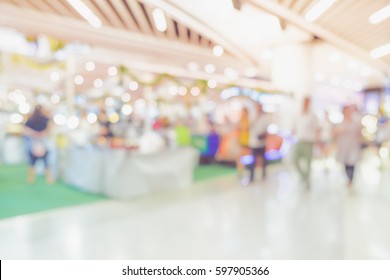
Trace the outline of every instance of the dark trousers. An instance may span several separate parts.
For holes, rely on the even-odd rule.
[[[355,165],[345,165],[345,169],[347,176],[349,180],[349,182],[352,182],[354,174],[355,167],[353,166]]]
[[[251,148],[251,153],[253,157],[253,162],[250,166],[250,181],[253,181],[254,179],[255,171],[257,164],[257,158],[261,156],[263,164],[262,169],[262,175],[264,179],[266,176],[266,166],[267,162],[265,156],[265,147],[260,147],[262,148]]]
[[[47,169],[48,167],[48,152],[46,152],[43,156],[39,157],[33,155],[32,151],[29,151],[29,165],[32,167],[34,167],[37,160],[43,160],[45,168]]]

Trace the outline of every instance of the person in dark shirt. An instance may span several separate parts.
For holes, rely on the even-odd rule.
[[[35,180],[35,164],[37,160],[43,160],[45,166],[46,180],[49,184],[53,183],[53,179],[48,165],[48,150],[46,144],[47,139],[49,132],[49,119],[44,115],[42,111],[42,107],[38,105],[32,114],[27,121],[25,125],[25,133],[27,140],[28,156],[29,160],[28,181],[29,183],[33,183]]]
[[[100,136],[109,139],[113,137],[114,135],[112,131],[111,123],[110,122],[106,112],[105,109],[102,109],[98,117],[98,121],[100,125]]]

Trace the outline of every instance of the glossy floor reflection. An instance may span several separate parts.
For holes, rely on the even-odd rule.
[[[306,191],[299,185],[295,172],[282,165],[272,167],[269,178],[264,182],[258,182],[249,186],[241,186],[233,175],[198,184],[186,192],[165,194],[125,201],[107,201],[8,219],[0,220],[0,259],[7,259],[390,259],[390,169],[381,170],[376,159],[368,158],[359,166],[354,193],[346,191],[345,178],[340,166],[326,172],[321,162],[317,161],[313,166],[313,182],[311,191]]]

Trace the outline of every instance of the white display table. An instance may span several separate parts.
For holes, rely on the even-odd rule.
[[[26,163],[27,161],[27,151],[25,145],[25,141],[23,137],[21,136],[15,136],[9,135],[4,138],[2,145],[2,150],[3,160],[5,164],[19,164]]]
[[[63,156],[63,159],[66,163],[66,167],[64,167],[64,181],[73,185],[87,192],[96,193],[104,193],[105,166],[109,165],[110,154],[108,150],[76,148],[76,147],[68,150],[67,154]]]
[[[190,187],[192,182],[194,169],[197,165],[199,160],[199,153],[196,149],[188,147],[151,154],[141,154],[137,152],[123,150],[91,148],[72,148],[67,155],[67,167],[65,173],[65,181],[87,192],[98,193],[117,198],[127,198],[139,195],[162,191],[170,189],[177,189]]]

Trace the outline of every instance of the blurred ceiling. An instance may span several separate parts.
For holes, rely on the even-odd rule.
[[[206,36],[195,31],[178,21],[169,17],[166,18],[167,24],[167,30],[163,32],[158,31],[153,23],[152,8],[150,5],[134,0],[101,0],[97,1],[91,0],[85,0],[83,1],[101,20],[103,25],[133,32],[136,32],[183,42],[206,48],[211,48],[216,44],[206,37]],[[12,5],[25,10],[26,11],[30,10],[42,12],[50,16],[50,14],[84,21],[83,17],[65,0],[56,1],[48,0],[1,0],[0,3],[4,3]]]
[[[129,0],[82,0],[88,7],[101,21],[103,29],[90,29],[94,33],[104,29],[113,32],[113,28],[114,30],[128,31],[122,39],[133,40],[139,38],[145,39],[145,37],[159,39],[156,43],[167,42],[182,43],[193,48],[197,47],[211,54],[217,39],[219,44],[223,44],[225,48],[225,56],[230,57],[229,50],[235,56],[244,61],[251,61],[251,58],[242,54],[241,50],[235,48],[233,44],[226,43],[223,38],[214,33],[208,28],[195,20],[193,20],[198,27],[189,26],[183,22],[185,17],[190,18],[190,16],[181,14],[176,12],[174,16],[165,12],[165,18],[167,26],[166,31],[162,32],[158,31],[153,21],[153,7],[147,1]],[[0,0],[2,13],[1,18],[1,24],[6,26],[15,27],[20,31],[30,34],[46,32],[50,35],[61,37],[65,39],[83,39],[88,41],[90,39],[88,34],[78,32],[74,27],[84,28],[82,23],[86,24],[85,19],[65,0],[52,1],[50,0]],[[60,27],[73,28],[71,36],[59,28]],[[110,44],[105,41],[103,37],[99,41],[94,41],[95,44],[101,45]],[[56,26],[40,26],[38,31],[38,22],[50,25],[58,25]],[[151,41],[145,40],[145,46]],[[30,20],[29,24],[26,24],[26,20]],[[109,35],[103,32],[103,36]],[[197,49],[197,53],[203,53]],[[107,41],[112,38],[107,37]]]
[[[327,42],[360,61],[375,70],[372,74],[390,77],[390,54],[377,59],[372,59],[369,54],[374,49],[390,42],[390,17],[377,24],[370,24],[369,17],[375,12],[389,4],[389,0],[338,0],[320,17],[314,21],[304,19],[310,9],[319,1],[305,0],[234,0],[239,7],[234,8],[230,0],[83,0],[84,4],[101,20],[102,28],[94,28],[71,6],[71,0],[0,0],[0,26],[8,26],[30,35],[42,33],[68,40],[77,40],[99,47],[115,49],[125,54],[124,59],[133,59],[158,66],[165,65],[177,66],[176,73],[193,61],[197,61],[201,67],[212,62],[220,74],[228,67],[232,67],[242,73],[251,66],[257,69],[258,81],[270,79],[269,60],[264,53],[281,43],[298,42]],[[153,16],[156,7],[164,12],[167,26],[165,32],[158,31]],[[316,64],[319,68],[327,63],[325,72],[336,65],[324,61],[325,57],[324,52],[317,51]],[[225,51],[222,57],[213,56],[213,48],[218,45],[222,45]],[[358,73],[352,77],[348,73],[348,79],[360,79],[362,75]],[[105,52],[106,56],[114,54]],[[103,61],[105,57],[97,57]],[[121,61],[118,56],[115,61]]]
[[[390,75],[390,56],[389,54],[377,59],[372,59],[369,54],[372,50],[390,43],[390,17],[385,18],[384,20],[374,24],[370,22],[370,17],[376,12],[386,7],[390,11],[390,4],[389,0],[335,0],[321,1],[325,3],[331,3],[330,7],[320,16],[316,20],[310,19],[309,13],[319,1],[305,0],[249,0],[244,2],[257,7],[263,10],[273,14],[286,21],[308,32],[325,41],[330,43],[376,67],[388,75]]]
[[[365,51],[368,54],[371,50],[384,45],[390,42],[390,18],[377,24],[371,24],[369,20],[371,15],[390,4],[390,0],[340,0],[335,2],[326,12],[327,13],[320,17],[314,22],[319,26],[331,32],[342,39],[354,44]],[[315,5],[316,1],[308,0],[272,0],[272,1],[294,13],[304,18],[311,8]],[[390,54],[380,59],[390,67]]]

